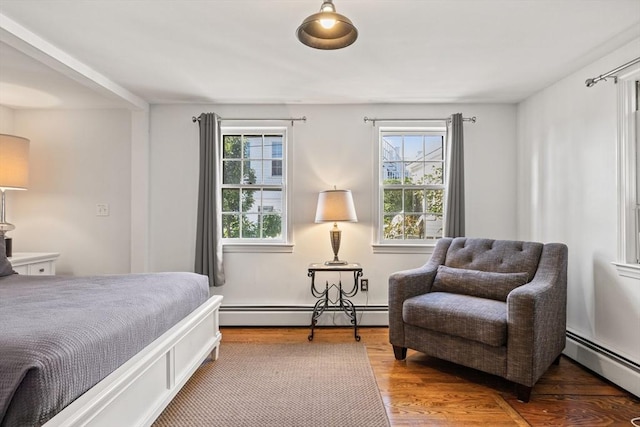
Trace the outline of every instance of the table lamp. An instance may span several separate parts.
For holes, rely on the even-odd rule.
[[[333,261],[326,261],[324,265],[347,265],[347,261],[339,260],[338,255],[341,239],[341,231],[337,226],[337,221],[357,222],[357,218],[351,191],[349,190],[339,190],[336,189],[319,192],[315,221],[316,223],[325,222],[334,222],[333,228],[330,231],[330,238],[334,256]]]
[[[5,194],[6,190],[27,190],[28,181],[29,139],[11,135],[0,134],[0,191],[1,195],[0,216],[0,234],[4,235],[6,248],[7,257],[12,256],[12,239],[6,237],[6,232],[16,229],[14,225],[6,221],[6,205]]]

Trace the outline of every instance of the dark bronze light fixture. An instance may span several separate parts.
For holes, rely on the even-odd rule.
[[[340,14],[336,13],[335,8],[331,0],[325,0],[322,5],[319,12],[311,15],[304,20],[297,30],[297,38],[304,44],[313,48],[325,50],[332,50],[344,48],[352,44],[356,41],[358,35],[358,31],[351,21],[346,17]]]

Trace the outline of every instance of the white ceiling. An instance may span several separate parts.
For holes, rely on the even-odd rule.
[[[62,108],[113,107],[129,105],[87,76],[94,75],[152,104],[157,103],[348,103],[517,102],[622,45],[640,37],[640,0],[333,0],[338,12],[352,19],[360,34],[354,45],[338,51],[320,51],[304,46],[295,37],[295,30],[305,17],[318,11],[322,0],[1,0],[0,5],[2,40],[0,44],[0,103],[15,108],[44,107]],[[29,33],[52,44],[46,49],[34,49],[15,42],[17,24],[19,38]],[[53,66],[45,59],[51,50],[71,59],[64,66]],[[84,72],[79,74],[70,63],[80,65]]]

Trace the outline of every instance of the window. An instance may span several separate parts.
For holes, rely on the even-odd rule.
[[[635,152],[635,163],[632,167],[635,173],[635,191],[633,199],[633,208],[635,215],[632,225],[627,228],[626,233],[629,237],[629,240],[635,242],[635,247],[630,251],[632,255],[627,255],[627,260],[640,265],[640,172],[640,95],[640,81],[635,81],[630,90],[634,92],[632,96],[634,105],[631,108],[633,117],[628,125],[631,129],[628,130],[632,139],[631,143]]]
[[[400,130],[389,130],[381,129],[379,138],[380,208],[378,227],[378,242],[384,244],[431,243],[443,236],[443,222],[445,186],[445,129],[431,130],[404,129]]]
[[[254,129],[222,128],[223,154],[222,163],[222,231],[224,242],[284,242],[286,238],[286,186],[284,166],[286,162],[284,157],[286,141],[286,129],[280,129],[252,128]]]
[[[614,262],[620,275],[640,280],[640,110],[639,106],[640,90],[640,68],[618,76],[618,181],[618,261]]]

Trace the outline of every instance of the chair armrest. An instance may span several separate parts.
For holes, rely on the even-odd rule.
[[[515,289],[508,295],[507,302],[508,341],[507,362],[507,378],[520,384],[532,386],[565,347],[567,287],[567,268],[568,252],[565,244],[545,244],[543,249],[536,274],[531,282]]]
[[[389,278],[388,296],[389,310],[389,326],[390,342],[394,345],[404,347],[404,325],[402,315],[403,304],[406,299],[429,292],[433,283],[439,265],[443,264],[445,259],[447,250],[451,242],[451,239],[446,238],[439,240],[430,259],[426,264],[419,268],[401,271],[392,274]]]
[[[432,265],[429,263],[420,268],[396,272],[389,277],[389,328],[390,342],[394,345],[404,347],[404,324],[402,314],[403,304],[406,299],[429,292],[433,283],[437,270],[437,265]]]
[[[402,271],[394,273],[389,277],[389,305],[398,305],[394,303],[402,304],[406,299],[429,292],[436,274],[438,266],[431,266],[427,264],[419,268]]]

